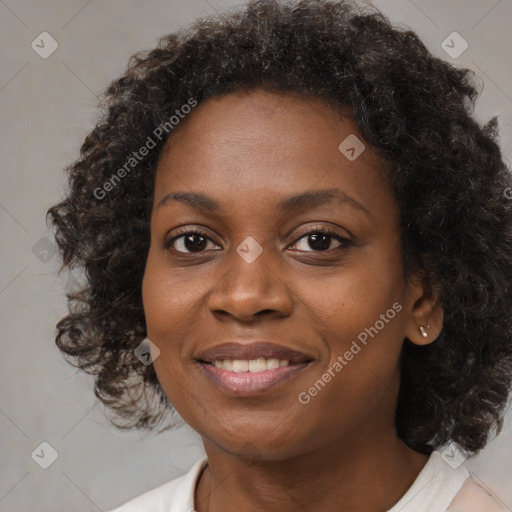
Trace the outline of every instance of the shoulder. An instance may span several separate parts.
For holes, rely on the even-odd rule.
[[[471,475],[465,482],[450,504],[447,512],[506,512],[509,510],[503,505],[482,485]]]
[[[196,462],[187,473],[160,486],[150,490],[136,497],[123,505],[107,512],[164,512],[175,511],[186,512],[194,509],[194,496],[197,479],[205,466],[207,461],[206,457]]]
[[[152,489],[142,494],[123,504],[123,505],[107,512],[134,512],[136,511],[167,512],[170,502],[171,504],[178,490],[179,493],[183,476]]]

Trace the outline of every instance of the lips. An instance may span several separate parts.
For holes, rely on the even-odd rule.
[[[241,397],[253,396],[269,392],[280,384],[292,379],[308,366],[314,360],[311,356],[300,351],[270,342],[260,341],[246,344],[230,342],[217,345],[198,354],[196,360],[210,383],[214,384],[226,394]]]
[[[270,342],[262,341],[246,343],[229,342],[217,345],[200,353],[196,358],[199,361],[213,364],[217,360],[253,360],[261,358],[270,359],[287,360],[292,364],[299,364],[304,363],[313,359],[312,357],[297,350]]]

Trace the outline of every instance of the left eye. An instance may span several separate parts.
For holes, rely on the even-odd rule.
[[[303,248],[298,249],[306,252],[310,252],[307,248],[308,245],[314,251],[326,251],[332,249],[331,244],[333,240],[338,242],[338,247],[348,245],[348,240],[347,240],[340,236],[332,233],[316,232],[311,232],[304,235],[295,242],[295,246],[299,244],[299,242],[303,241]]]

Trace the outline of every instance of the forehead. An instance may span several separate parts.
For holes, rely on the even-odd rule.
[[[277,199],[299,191],[337,187],[350,194],[372,202],[372,193],[379,192],[382,197],[386,192],[381,160],[363,140],[353,120],[349,117],[341,117],[331,108],[319,99],[292,94],[280,94],[257,90],[230,94],[206,100],[193,110],[168,140],[158,164],[155,186],[155,204],[170,192],[201,189],[211,195],[231,201],[245,197],[246,201],[254,200],[260,193]],[[359,156],[354,159],[347,158],[346,148],[354,145]]]
[[[357,129],[347,109],[347,114],[343,117],[331,107],[316,97],[301,95],[297,93],[280,93],[270,92],[260,89],[241,91],[205,100],[189,114],[185,120],[173,131],[166,144],[164,155],[171,150],[174,154],[179,153],[182,143],[191,143],[191,139],[200,135],[203,142],[237,142],[253,143],[256,150],[263,147],[276,148],[286,151],[295,144],[302,144],[306,138],[311,142],[311,146],[325,140],[325,144],[330,144],[330,139],[324,139],[329,132],[337,132],[334,139],[339,139],[345,131],[355,133]],[[208,148],[210,152],[218,146]]]

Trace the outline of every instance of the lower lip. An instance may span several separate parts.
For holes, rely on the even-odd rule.
[[[248,396],[260,394],[270,390],[279,384],[291,379],[308,366],[310,362],[290,365],[270,370],[266,370],[259,372],[234,372],[222,369],[211,364],[200,362],[200,366],[202,367],[208,378],[226,392],[240,396]]]

